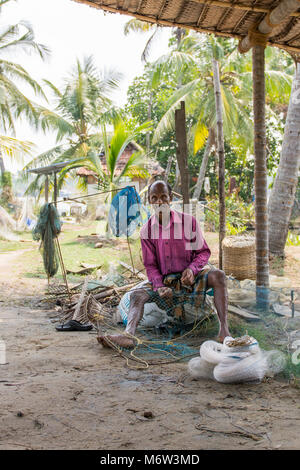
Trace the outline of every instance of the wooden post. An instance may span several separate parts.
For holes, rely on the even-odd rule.
[[[56,208],[57,206],[57,175],[55,171],[54,173],[54,202]]]
[[[217,148],[219,168],[218,188],[219,192],[219,269],[223,269],[222,242],[226,234],[226,221],[225,198],[225,157],[224,142],[223,129],[222,106],[222,101],[218,61],[212,58],[214,86],[216,111],[217,129]]]
[[[181,108],[175,111],[175,126],[177,146],[176,151],[177,160],[180,172],[181,178],[181,191],[183,198],[183,204],[185,205],[189,204],[189,176],[187,158],[188,151],[187,150],[187,137],[186,133],[185,110],[185,105],[184,101],[181,101]]]
[[[49,199],[49,179],[48,175],[46,175],[45,180],[45,203],[48,203]]]
[[[267,196],[267,173],[266,150],[266,135],[265,112],[265,57],[264,53],[265,47],[262,45],[254,45],[252,51],[253,81],[253,98],[254,120],[254,142],[255,164],[255,216],[256,238],[256,283],[257,305],[262,308],[268,308],[269,268],[268,229]]]

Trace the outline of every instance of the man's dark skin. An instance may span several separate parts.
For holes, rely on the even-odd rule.
[[[143,315],[144,305],[149,299],[149,295],[143,288],[131,293],[130,311],[128,315],[127,326],[124,334],[118,335],[99,336],[98,341],[104,346],[111,346],[112,342],[120,347],[130,348],[134,346],[135,342],[133,338],[135,335],[136,329]],[[218,336],[218,341],[222,342],[226,336],[230,336],[227,321],[227,310],[228,300],[226,284],[226,277],[223,271],[216,269],[208,273],[208,287],[214,289],[214,300],[219,320],[220,326]],[[170,204],[172,200],[172,196],[169,192],[168,186],[162,181],[157,181],[151,185],[149,195],[149,203],[153,205],[160,224],[166,219],[162,213],[170,210]],[[188,268],[182,272],[181,281],[183,284],[188,286],[192,285],[195,279],[193,271]],[[168,298],[172,297],[172,289],[167,287],[160,287],[157,291],[161,298]]]

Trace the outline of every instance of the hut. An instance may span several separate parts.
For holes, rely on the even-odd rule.
[[[91,193],[97,192],[98,184],[98,179],[96,173],[84,167],[81,167],[77,169],[76,173],[78,176],[86,179],[88,190],[88,194],[93,194]],[[116,164],[116,168],[115,173],[118,177],[122,172],[132,154],[138,150],[133,143],[129,143],[119,159]],[[124,187],[129,184],[134,186],[139,193],[147,184],[147,180],[143,178],[138,177],[128,178],[130,177],[125,177],[120,179],[120,187]],[[165,170],[156,162],[152,160],[148,160],[145,165],[150,175],[150,179],[157,177],[164,177]],[[107,173],[108,172],[107,165],[104,153],[100,153],[99,158],[104,172]]]

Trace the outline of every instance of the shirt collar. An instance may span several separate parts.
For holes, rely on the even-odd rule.
[[[167,229],[173,224],[182,224],[182,218],[180,213],[174,210],[171,210],[170,213],[170,222],[166,225],[168,226],[164,226],[163,229]],[[152,226],[156,224],[157,223],[157,219],[155,213],[154,216],[153,214],[150,220]]]

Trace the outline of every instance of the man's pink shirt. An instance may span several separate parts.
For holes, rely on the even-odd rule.
[[[196,276],[207,263],[210,256],[211,252],[204,238],[201,230],[195,218],[188,214],[175,211],[171,211],[170,222],[164,226],[159,224],[157,217],[154,214],[142,228],[140,233],[142,249],[143,259],[149,281],[152,283],[154,291],[164,286],[163,281],[164,276],[171,273],[182,272],[187,268],[190,268]]]

